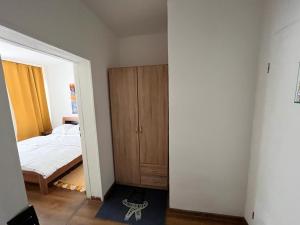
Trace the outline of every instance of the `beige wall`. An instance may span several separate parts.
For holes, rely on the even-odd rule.
[[[120,66],[134,66],[145,65],[168,64],[168,54],[167,33],[162,33],[160,34],[155,34],[145,35],[133,36],[122,38],[120,38]]]
[[[259,1],[253,0],[228,0],[224,1],[216,0],[168,0],[168,24],[170,103],[170,207],[188,210],[239,216],[243,216],[245,202],[250,146],[251,129],[254,102],[260,17],[259,11],[260,7]]]
[[[252,135],[251,160],[251,164],[249,172],[249,181],[247,202],[245,215],[250,225],[292,225],[299,224],[300,218],[299,207],[300,196],[299,192],[300,188],[300,181],[299,177],[300,165],[299,137],[300,123],[300,104],[294,104],[294,100],[300,57],[300,1],[296,0],[286,1],[270,0],[266,0],[263,13],[264,17],[258,76],[254,123]],[[266,73],[267,63],[271,63],[270,75]],[[255,220],[251,219],[252,211],[255,211]]]

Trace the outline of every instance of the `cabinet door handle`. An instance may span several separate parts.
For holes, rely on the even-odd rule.
[[[143,133],[143,127],[141,125],[139,128],[139,132],[142,133]]]

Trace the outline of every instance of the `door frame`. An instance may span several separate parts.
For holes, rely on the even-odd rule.
[[[100,165],[100,158],[97,134],[96,120],[94,103],[94,99],[92,79],[91,65],[90,61],[86,59],[61,49],[55,47],[6,27],[0,25],[0,39],[14,45],[52,56],[72,62],[74,65],[74,75],[75,77],[77,101],[79,113],[79,118],[81,131],[81,144],[83,160],[84,173],[86,188],[86,196],[89,198],[94,197],[103,199]]]

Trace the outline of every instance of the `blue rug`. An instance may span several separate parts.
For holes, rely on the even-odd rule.
[[[141,188],[125,186],[121,185],[115,185],[111,193],[108,198],[104,202],[97,214],[96,217],[102,219],[111,220],[119,222],[126,224],[135,225],[165,225],[165,214],[167,206],[167,198],[168,196],[167,191],[158,190]]]

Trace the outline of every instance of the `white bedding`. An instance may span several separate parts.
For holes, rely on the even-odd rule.
[[[22,171],[31,171],[36,172],[40,174],[45,178],[51,176],[55,171],[64,166],[82,154],[80,140],[80,135],[78,134],[67,135],[58,133],[54,133],[47,136],[41,136],[28,139],[17,143],[21,163]]]

